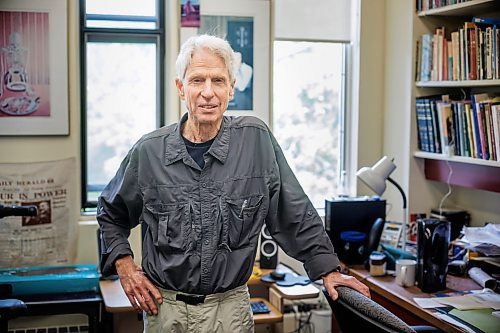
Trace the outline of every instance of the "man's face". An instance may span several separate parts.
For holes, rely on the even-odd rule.
[[[221,58],[215,55],[210,51],[205,49],[195,50],[192,56],[191,62],[188,66],[183,81],[176,80],[176,84],[178,89],[180,98],[185,101],[189,114],[190,120],[200,124],[215,124],[221,121],[224,113],[228,105],[229,100],[233,98],[234,92],[234,81],[230,83],[228,70]]]
[[[50,206],[48,202],[44,201],[40,202],[40,203],[38,207],[39,209],[39,215],[44,215],[48,214],[50,210]]]

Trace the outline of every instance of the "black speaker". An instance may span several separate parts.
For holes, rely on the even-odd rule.
[[[448,252],[450,241],[450,222],[436,219],[421,219],[417,221],[418,225],[417,236],[417,276],[416,280],[418,286],[423,292],[430,293],[446,289],[446,279],[448,267]]]
[[[272,238],[264,224],[261,231],[260,244],[260,268],[271,269],[275,269],[277,265],[278,261],[278,245]]]

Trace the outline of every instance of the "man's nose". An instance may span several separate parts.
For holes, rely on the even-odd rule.
[[[213,88],[212,85],[211,80],[206,80],[206,81],[203,88],[202,92],[202,96],[205,98],[211,98],[214,94]]]

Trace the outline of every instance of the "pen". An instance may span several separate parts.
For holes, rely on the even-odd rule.
[[[243,217],[243,213],[245,208],[246,208],[248,204],[248,200],[246,199],[245,199],[242,204],[241,210],[239,216],[241,218]]]

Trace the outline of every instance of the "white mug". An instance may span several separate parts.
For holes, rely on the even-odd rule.
[[[417,261],[410,259],[398,259],[396,262],[396,283],[401,286],[405,287],[409,287],[415,284],[416,271],[416,267]]]

